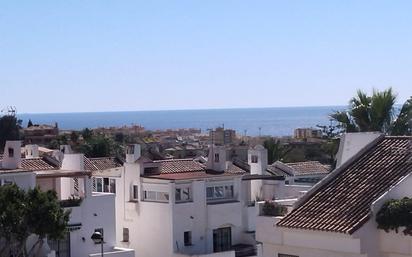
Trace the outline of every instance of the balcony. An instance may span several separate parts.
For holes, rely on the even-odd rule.
[[[253,256],[257,256],[257,249],[256,245],[241,244],[237,244],[232,246],[232,250],[236,251],[235,252],[235,257],[244,257]]]

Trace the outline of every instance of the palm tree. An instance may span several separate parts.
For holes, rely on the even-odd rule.
[[[386,134],[397,135],[411,135],[412,105],[412,97],[406,101],[400,110],[395,107],[397,95],[392,91],[392,87],[383,91],[373,90],[372,96],[368,96],[365,92],[358,90],[357,95],[350,100],[349,111],[337,111],[330,115],[332,119],[340,123],[343,129],[347,132],[356,132],[379,131]]]

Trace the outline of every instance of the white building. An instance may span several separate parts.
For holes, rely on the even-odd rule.
[[[313,186],[314,185],[326,176],[328,175],[331,170],[331,166],[323,164],[317,161],[311,161],[288,163],[284,163],[280,161],[277,161],[272,164],[268,166],[268,170],[272,173],[279,176],[284,176],[286,184],[303,185]]]
[[[124,167],[93,172],[95,181],[116,181],[115,187],[123,190],[116,190],[117,237],[119,245],[134,249],[138,255],[149,257],[168,256],[235,256],[256,256],[256,243],[254,239],[254,230],[255,206],[248,206],[250,198],[249,179],[242,180],[247,175],[246,171],[226,161],[226,149],[220,145],[210,148],[208,162],[204,164],[192,159],[183,159],[152,161],[140,155],[140,145],[132,145],[127,148],[126,160]]]
[[[412,197],[412,184],[411,137],[395,137],[373,136],[367,135],[369,140],[351,142],[350,147],[343,140],[342,153],[347,154],[346,161],[341,161],[340,166],[312,188],[309,192],[297,201],[292,212],[283,217],[268,217],[258,216],[256,223],[256,238],[263,243],[263,256],[280,257],[380,257],[401,257],[412,256],[412,238],[401,233],[386,232],[377,228],[376,215],[384,203],[390,199],[399,199],[405,197]],[[358,153],[354,154],[353,149],[357,149]]]
[[[105,256],[121,257],[135,257],[134,250],[120,248],[116,247],[115,196],[113,193],[100,193],[92,192],[92,186],[91,171],[84,166],[90,167],[92,161],[86,158],[81,154],[61,154],[61,163],[57,160],[50,157],[39,157],[37,146],[33,145],[26,146],[26,150],[27,158],[21,158],[21,141],[8,141],[5,146],[4,154],[1,159],[0,164],[0,185],[14,183],[26,190],[35,186],[39,186],[42,190],[55,190],[60,200],[65,201],[66,206],[71,209],[69,225],[70,231],[65,239],[58,242],[48,242],[49,247],[45,250],[54,250],[55,256],[63,257],[92,256],[100,256],[100,245],[93,242],[90,236],[96,231],[102,232],[104,237],[104,248]],[[82,202],[67,200],[73,196],[82,198]]]

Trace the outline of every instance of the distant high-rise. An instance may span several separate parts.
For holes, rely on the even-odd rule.
[[[209,139],[212,144],[219,145],[225,145],[234,143],[236,137],[236,133],[235,130],[231,129],[224,129],[223,127],[219,127],[214,130],[210,130],[209,135]]]

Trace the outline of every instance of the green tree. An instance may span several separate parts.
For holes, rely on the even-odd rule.
[[[33,124],[30,118],[27,125],[28,128],[33,126]]]
[[[101,157],[110,156],[113,152],[114,154],[114,142],[109,138],[104,137],[106,136],[101,135],[97,135],[90,138],[84,143],[84,144],[80,146],[79,151],[85,154],[86,156],[91,158],[96,157]]]
[[[350,100],[349,111],[337,111],[330,115],[332,119],[340,123],[344,131],[349,132],[355,132],[378,131],[389,134],[396,135],[410,135],[411,131],[410,122],[412,118],[412,114],[411,110],[412,106],[412,98],[405,102],[398,114],[395,105],[397,95],[390,88],[383,91],[374,90],[371,96],[360,90],[357,91],[357,95]]]
[[[70,211],[65,210],[60,206],[55,192],[50,191],[44,192],[37,188],[26,191],[13,184],[9,185],[0,186],[0,241],[6,242],[0,250],[0,256],[8,256],[10,255],[19,257],[28,256],[36,256],[39,254],[34,250],[40,249],[46,237],[52,239],[58,239],[62,238],[67,230],[67,223],[68,225]],[[27,253],[26,245],[27,237],[33,234],[39,235],[39,239]]]
[[[16,116],[12,115],[5,115],[1,117],[0,118],[0,151],[3,151],[5,143],[8,140],[19,140],[20,138],[20,133],[21,125],[22,121],[17,119]]]
[[[291,149],[285,145],[280,142],[279,140],[272,138],[271,138],[264,141],[263,146],[267,149],[268,153],[268,163],[271,164],[276,161],[280,160],[284,157],[289,153]]]
[[[64,210],[60,205],[55,191],[50,191],[43,192],[37,187],[33,189],[30,189],[27,193],[27,206],[28,212],[27,221],[28,227],[31,233],[38,235],[38,239],[29,252],[29,256],[36,248],[41,249],[44,243],[44,239],[47,238],[52,240],[56,240],[64,238],[65,233],[67,230],[67,225],[69,221],[69,217],[70,211]]]
[[[86,128],[82,130],[81,134],[84,140],[86,141],[92,138],[93,134],[93,130],[89,129],[90,128]]]

